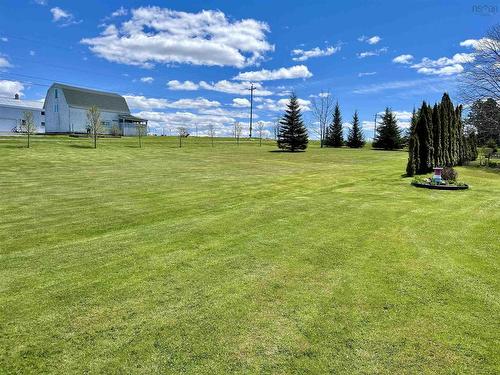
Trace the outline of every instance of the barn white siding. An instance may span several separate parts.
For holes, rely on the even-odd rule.
[[[17,129],[18,131],[24,117],[24,112],[28,111],[33,113],[33,117],[34,123],[37,127],[37,132],[42,133],[45,131],[44,122],[45,124],[45,116],[41,113],[43,113],[42,103],[34,101],[26,101],[18,99],[0,98],[0,134],[11,133]]]

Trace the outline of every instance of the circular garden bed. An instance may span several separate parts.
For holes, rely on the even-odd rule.
[[[435,184],[424,182],[412,182],[412,185],[421,188],[433,189],[442,190],[464,190],[469,188],[470,187],[466,184],[455,185],[453,184]]]

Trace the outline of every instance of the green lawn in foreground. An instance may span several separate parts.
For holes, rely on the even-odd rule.
[[[197,374],[256,373],[446,373],[492,374],[500,372],[500,319],[499,268],[500,238],[500,174],[473,167],[458,167],[459,179],[472,185],[469,191],[438,191],[413,188],[403,176],[407,157],[405,152],[339,149],[319,149],[314,143],[305,153],[274,153],[275,145],[245,142],[238,148],[229,139],[211,148],[208,139],[188,139],[181,150],[174,138],[148,137],[142,150],[137,147],[137,139],[101,139],[97,150],[90,148],[90,140],[61,137],[36,137],[30,150],[19,148],[25,141],[20,138],[0,138],[0,373],[193,373]]]

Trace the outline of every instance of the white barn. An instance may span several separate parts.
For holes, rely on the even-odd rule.
[[[36,125],[38,133],[43,133],[45,130],[45,117],[43,107],[43,103],[38,101],[33,101],[21,100],[18,94],[13,98],[6,98],[0,97],[0,134],[14,133],[19,131],[24,117],[24,112],[32,112],[35,126]]]
[[[147,127],[147,120],[132,116],[126,101],[123,96],[113,93],[105,92],[70,86],[58,83],[54,83],[49,89],[46,96],[43,108],[45,109],[45,133],[65,134],[86,133],[88,124],[87,117],[87,111],[92,106],[96,106],[100,109],[103,128],[103,132],[109,134],[116,132],[125,136],[130,136],[137,135],[137,125],[142,125]]]

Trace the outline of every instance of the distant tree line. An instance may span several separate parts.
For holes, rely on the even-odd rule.
[[[462,120],[462,105],[454,107],[449,95],[445,92],[440,103],[436,103],[433,108],[424,101],[418,111],[414,111],[411,122],[408,150],[409,156],[406,171],[408,176],[430,172],[436,166],[451,166],[462,165],[477,158],[477,145],[476,136],[473,131],[465,132]]]

